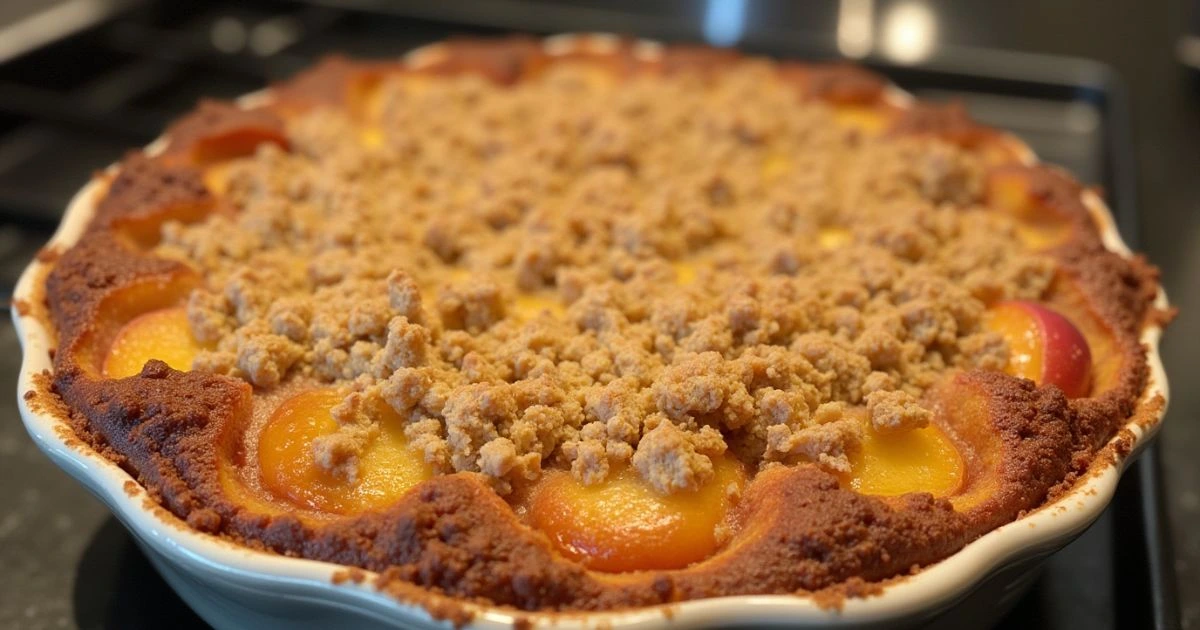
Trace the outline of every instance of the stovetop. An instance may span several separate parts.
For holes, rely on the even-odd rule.
[[[343,51],[366,56],[389,56],[455,33],[505,31],[519,26],[537,32],[605,29],[675,39],[695,39],[699,33],[689,22],[613,11],[600,2],[578,2],[560,8],[540,2],[538,11],[517,11],[513,2],[462,2],[452,9],[413,2],[347,2],[356,8],[335,8],[320,2],[262,2],[172,2],[135,7],[82,32],[0,66],[0,290],[7,298],[19,272],[49,235],[72,194],[95,171],[155,137],[166,123],[201,97],[229,98],[260,88],[264,82],[285,77],[327,51]],[[206,627],[160,579],[119,523],[97,502],[35,450],[10,402],[0,425],[0,479],[24,481],[0,483],[0,567],[0,626],[23,627],[150,628],[169,620],[177,628]],[[1084,181],[1103,185],[1126,236],[1137,238],[1126,106],[1120,83],[1101,65],[1049,56],[1038,60],[1036,78],[1012,72],[1010,60],[978,51],[964,51],[970,63],[918,68],[874,64],[903,86],[928,99],[961,99],[981,121],[1011,130],[1026,139],[1045,160],[1067,166]],[[1049,561],[1033,587],[999,628],[1175,628],[1178,622],[1166,537],[1162,533],[1157,454],[1152,448],[1123,480],[1113,505],[1093,528]],[[829,56],[830,50],[820,38],[775,32],[744,42],[747,48],[779,55]],[[0,380],[15,382],[20,356],[11,324],[0,319]]]

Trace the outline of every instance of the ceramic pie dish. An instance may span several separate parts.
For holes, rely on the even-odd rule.
[[[668,624],[685,626],[772,623],[803,625],[901,626],[922,623],[952,608],[951,616],[940,616],[940,624],[960,619],[997,618],[1028,581],[1030,568],[1086,528],[1110,500],[1120,472],[1157,430],[1166,401],[1166,383],[1157,354],[1157,342],[1168,308],[1160,288],[1138,330],[1146,349],[1144,381],[1136,394],[1136,404],[1125,425],[1091,456],[1089,466],[1047,502],[1022,507],[1019,518],[991,529],[956,551],[914,573],[863,588],[805,595],[742,595],[715,597],[609,611],[542,612],[487,605],[426,591],[414,585],[390,579],[381,593],[373,575],[361,570],[255,550],[200,531],[209,514],[189,513],[187,524],[149,498],[163,495],[160,487],[149,493],[129,474],[74,433],[73,424],[63,418],[63,409],[30,392],[44,391],[58,342],[45,316],[43,280],[57,261],[53,253],[42,256],[27,270],[17,288],[15,318],[25,354],[19,386],[22,416],[40,448],[109,505],[137,538],[161,572],[195,609],[216,625],[233,627],[274,623],[351,626],[406,625],[443,619],[489,627],[531,623],[635,627]],[[664,53],[656,44],[626,42],[603,36],[566,36],[535,44],[546,59],[609,54],[629,45],[634,59],[653,62]],[[75,197],[47,252],[61,252],[79,241],[96,214],[107,184],[94,180]],[[1090,191],[1068,187],[1078,198],[1108,251],[1131,258],[1100,198]],[[1031,152],[1013,138],[992,133],[988,145],[1022,168],[1036,166]],[[405,59],[408,69],[436,65],[454,57],[444,45],[421,50]],[[917,106],[901,93],[889,87],[880,103],[901,113]],[[1069,373],[1045,402],[1062,407],[1062,391],[1075,387]],[[271,102],[272,92],[242,100],[243,109]],[[974,130],[933,125],[933,131],[973,137]],[[1037,432],[1035,425],[1021,425],[1024,439]],[[251,381],[269,378],[243,366]],[[172,148],[161,144],[146,151],[151,155]],[[506,71],[503,61],[484,69]],[[93,404],[103,404],[104,395],[96,393]],[[870,483],[869,477],[858,475],[856,483]],[[916,131],[927,131],[918,120]]]

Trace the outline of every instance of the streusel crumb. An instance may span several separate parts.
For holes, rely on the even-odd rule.
[[[1008,357],[1004,341],[980,326],[986,304],[998,299],[1037,299],[1051,282],[1051,260],[1025,251],[1006,217],[980,211],[983,165],[970,152],[927,138],[869,138],[838,125],[826,104],[796,104],[795,93],[760,62],[748,61],[737,72],[630,79],[615,86],[567,64],[503,90],[470,75],[417,84],[399,76],[383,82],[375,141],[366,142],[361,124],[326,108],[289,122],[292,153],[270,144],[229,165],[227,199],[237,210],[194,224],[167,223],[157,254],[188,261],[211,280],[187,302],[194,336],[214,346],[196,359],[193,368],[237,376],[265,389],[299,377],[355,387],[335,413],[342,429],[316,443],[313,456],[320,465],[352,480],[358,456],[379,430],[361,397],[376,396],[401,416],[407,441],[439,472],[474,471],[490,476],[503,493],[555,466],[592,485],[629,466],[662,493],[693,489],[713,477],[713,459],[726,452],[761,466],[807,462],[844,473],[868,426],[884,435],[924,427],[931,417],[919,398],[947,368],[1001,368]]]

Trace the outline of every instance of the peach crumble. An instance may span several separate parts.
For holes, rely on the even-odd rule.
[[[881,581],[932,563],[1070,487],[1140,403],[1147,369],[1139,331],[1167,316],[1152,307],[1157,271],[1105,249],[1075,182],[1055,169],[1025,164],[1020,142],[970,121],[959,108],[902,103],[878,78],[858,68],[779,62],[705,48],[651,48],[628,41],[568,48],[520,39],[446,42],[403,65],[333,58],[272,91],[253,108],[209,102],[168,130],[163,152],[131,154],[113,173],[87,234],[60,258],[47,281],[48,305],[60,337],[53,389],[73,410],[76,431],[136,475],[160,503],[191,526],[257,548],[377,571],[379,588],[410,582],[455,599],[532,610],[610,609],[737,593],[786,593]]]

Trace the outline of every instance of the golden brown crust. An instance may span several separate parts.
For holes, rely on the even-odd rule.
[[[212,210],[216,200],[205,185],[199,172],[191,166],[170,164],[165,158],[149,158],[142,151],[132,152],[118,165],[117,172],[108,186],[107,192],[97,205],[95,215],[89,227],[90,230],[119,231],[131,224],[150,224],[156,229],[166,216],[202,216]]]
[[[249,418],[252,389],[242,381],[222,376],[179,372],[152,360],[138,376],[117,380],[98,378],[93,360],[102,345],[106,299],[145,282],[184,283],[190,272],[183,264],[143,254],[119,234],[121,218],[144,218],[175,204],[214,205],[195,166],[206,161],[206,141],[246,132],[258,142],[289,146],[276,113],[208,103],[168,131],[168,149],[161,159],[134,154],[120,168],[84,239],[61,255],[46,283],[47,301],[62,345],[54,360],[53,391],[69,406],[76,434],[134,474],[160,504],[194,528],[282,554],[325,560],[379,572],[378,585],[412,584],[462,600],[532,610],[589,610],[624,608],[721,595],[814,591],[856,580],[880,581],[947,557],[978,536],[1037,507],[1086,471],[1093,456],[1135,410],[1149,373],[1139,334],[1153,314],[1151,304],[1157,290],[1157,271],[1139,259],[1128,260],[1104,249],[1073,180],[1042,166],[1001,166],[1027,179],[1047,206],[1074,219],[1070,239],[1050,253],[1060,266],[1060,281],[1082,294],[1087,307],[1113,335],[1121,367],[1117,385],[1095,397],[1068,401],[1060,391],[992,372],[961,372],[931,392],[949,410],[934,421],[953,425],[954,401],[967,394],[985,402],[987,422],[999,441],[998,485],[986,500],[956,512],[949,502],[918,493],[886,501],[842,489],[835,477],[809,465],[770,468],[758,475],[738,508],[739,531],[724,551],[684,570],[638,574],[614,581],[561,557],[476,475],[461,473],[432,478],[385,511],[327,521],[261,512],[228,497],[221,484],[221,459]],[[452,40],[423,71],[451,74],[471,72],[506,86],[552,62],[535,39]],[[345,104],[354,82],[401,68],[334,59],[275,89],[275,109]],[[859,105],[881,104],[884,81],[852,66],[791,66],[803,97]],[[932,110],[919,105],[898,118],[890,133],[933,135],[971,149],[1000,135],[971,121],[958,109]],[[627,42],[612,51],[618,66],[673,73],[711,70],[736,60],[737,53],[701,47],[668,47],[656,65],[636,60]]]
[[[323,57],[313,66],[298,73],[285,82],[271,85],[272,109],[285,114],[321,107],[340,108],[354,115],[361,114],[363,96],[375,87],[386,76],[409,72],[403,64],[391,61],[357,61],[337,54]]]
[[[904,109],[887,131],[890,136],[934,137],[966,149],[977,151],[992,163],[1003,164],[1021,160],[1017,147],[1002,132],[979,124],[970,118],[961,102],[939,104],[918,102]]]
[[[162,156],[172,161],[187,164],[202,164],[207,162],[245,154],[261,143],[273,143],[287,149],[288,141],[284,132],[282,120],[273,112],[264,108],[243,108],[234,103],[207,99],[201,101],[193,112],[184,116],[166,130],[167,143]]]
[[[834,63],[821,65],[793,62],[780,62],[778,71],[786,79],[796,82],[805,98],[813,99],[843,105],[874,105],[883,101],[886,84],[882,77],[859,66],[847,63]]]
[[[53,324],[59,335],[62,350],[83,339],[96,316],[103,298],[116,290],[131,286],[147,278],[181,272],[185,267],[180,263],[137,253],[115,234],[106,230],[96,230],[63,253],[46,280],[46,301],[49,306]],[[75,357],[59,356],[65,367],[74,367]]]

